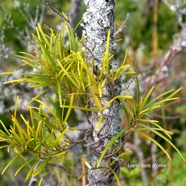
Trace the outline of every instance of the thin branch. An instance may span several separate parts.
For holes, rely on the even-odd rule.
[[[169,120],[174,120],[180,118],[180,116],[179,115],[175,116],[165,116],[159,115],[155,113],[153,113],[152,116],[153,116],[164,119]]]
[[[67,18],[56,9],[53,7],[51,5],[49,0],[46,0],[46,4],[50,7],[51,10],[61,17],[68,23],[69,23],[69,25],[73,28],[71,24],[69,19]]]
[[[186,9],[184,7],[186,4],[186,2],[178,1],[178,0],[173,3],[169,3],[168,0],[163,0],[163,1],[172,11],[177,13],[178,22],[181,27],[182,27],[186,24],[185,23],[183,19],[183,15],[184,17],[186,14]]]
[[[114,37],[120,33],[125,29],[123,28],[126,28],[127,23],[130,17],[130,15],[128,12],[123,23],[119,28],[114,34]]]
[[[9,48],[5,46],[5,42],[4,41],[5,37],[5,33],[4,32],[5,28],[4,25],[1,29],[0,38],[0,47],[1,45],[0,50],[0,60],[2,58],[7,59],[9,57],[9,53],[7,52],[9,52]]]

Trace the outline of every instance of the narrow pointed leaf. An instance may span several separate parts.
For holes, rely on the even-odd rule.
[[[5,174],[4,173],[16,159],[19,158],[22,153],[23,152],[19,153],[14,157],[14,158],[9,161],[9,162],[3,170],[1,174]]]
[[[159,136],[170,144],[177,152],[184,161],[185,161],[185,159],[181,153],[175,145],[167,138],[163,135],[157,131],[152,129],[153,128],[148,127],[148,130]],[[137,128],[136,130],[138,130]]]
[[[15,176],[22,170],[20,169],[22,169],[31,162],[35,159],[35,158],[36,157],[32,158],[24,163],[21,167],[18,167],[20,168],[16,171]]]
[[[146,135],[146,134],[139,131],[134,130],[137,132],[142,136],[150,140],[154,143],[159,147],[160,147],[162,151],[166,154],[169,159],[170,161],[171,159],[171,158],[167,151],[161,146],[163,145],[161,145],[154,139],[148,135]]]
[[[123,129],[113,137],[106,146],[102,152],[102,153],[99,159],[97,164],[97,168],[100,167],[101,163],[101,162],[103,159],[105,155],[109,149],[115,142],[115,141],[121,137],[129,128],[130,127],[128,127]]]

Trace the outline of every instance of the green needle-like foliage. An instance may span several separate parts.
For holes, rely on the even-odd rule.
[[[150,89],[144,98],[141,97],[138,79],[137,82],[137,98],[127,95],[115,95],[108,97],[104,91],[105,86],[112,84],[124,75],[135,73],[133,71],[127,70],[130,65],[126,65],[127,51],[122,64],[111,72],[108,64],[112,58],[109,53],[110,37],[110,31],[108,31],[108,36],[107,40],[106,51],[103,57],[102,68],[98,70],[97,75],[94,72],[94,61],[88,63],[86,60],[85,50],[82,50],[82,42],[79,42],[72,29],[68,27],[66,22],[60,32],[55,34],[53,30],[49,28],[49,34],[44,33],[40,25],[36,28],[36,35],[33,35],[37,46],[35,50],[34,54],[23,53],[19,56],[27,68],[34,70],[30,72],[18,73],[23,76],[18,79],[8,81],[6,84],[11,83],[15,84],[24,82],[29,84],[31,88],[41,87],[45,89],[30,100],[26,106],[30,112],[29,118],[22,115],[17,116],[16,111],[18,99],[14,113],[11,113],[12,123],[8,130],[2,122],[3,130],[0,130],[0,148],[14,148],[16,155],[8,164],[4,169],[3,174],[13,162],[18,158],[23,159],[24,163],[17,169],[16,174],[29,165],[31,165],[25,180],[27,180],[32,176],[36,176],[41,173],[51,159],[60,156],[65,156],[68,152],[72,141],[65,136],[69,131],[74,129],[69,127],[68,122],[72,109],[76,109],[88,112],[97,112],[101,115],[96,126],[99,130],[104,116],[103,111],[109,107],[116,99],[120,100],[123,106],[127,121],[129,125],[123,129],[110,140],[103,151],[101,156],[95,169],[100,168],[101,162],[111,147],[116,141],[125,139],[125,135],[135,132],[139,133],[142,137],[147,138],[153,142],[163,150],[170,160],[170,156],[164,147],[149,135],[146,131],[149,131],[159,136],[171,145],[180,155],[184,160],[184,158],[174,144],[170,141],[171,133],[160,126],[158,121],[150,119],[150,114],[156,109],[162,106],[165,103],[177,99],[175,96],[181,89],[168,91],[154,98],[151,97],[154,87]],[[107,103],[103,105],[100,100],[107,96]],[[117,174],[113,173],[118,183],[119,181]],[[30,158],[26,158],[24,153],[30,154]],[[90,100],[95,103],[90,106]],[[115,163],[112,160],[111,164]],[[6,74],[13,73],[7,72]]]
[[[123,139],[125,139],[125,137],[133,132],[137,132],[139,134],[143,137],[151,141],[157,145],[167,156],[171,161],[171,159],[170,155],[167,151],[158,141],[151,137],[152,136],[148,133],[150,132],[158,136],[163,139],[176,150],[182,159],[185,160],[185,159],[178,149],[171,141],[171,137],[172,133],[171,132],[166,130],[167,129],[163,129],[157,120],[150,119],[150,114],[158,108],[162,106],[167,102],[172,101],[177,99],[179,98],[174,96],[183,88],[181,88],[177,90],[171,90],[164,93],[154,98],[151,98],[154,87],[153,87],[149,90],[144,98],[141,97],[140,89],[138,80],[136,77],[137,87],[137,99],[133,98],[126,101],[121,100],[121,101],[123,105],[123,109],[128,122],[128,126],[124,128],[116,135],[112,138],[106,146],[101,155],[98,162],[97,167],[99,168],[102,160],[111,146],[118,140],[122,138]]]
[[[18,79],[8,81],[4,84],[12,83],[16,84],[21,82],[28,83],[32,89],[33,88],[41,87],[45,89],[30,100],[28,104],[24,106],[30,110],[30,115],[28,119],[22,115],[19,117],[16,113],[16,109],[11,115],[13,124],[11,125],[9,131],[1,121],[4,130],[0,130],[0,142],[4,142],[1,148],[6,148],[10,149],[12,147],[17,155],[10,162],[5,168],[2,173],[4,173],[7,169],[17,158],[21,157],[24,161],[23,165],[16,170],[16,174],[26,166],[31,165],[31,168],[28,173],[26,179],[27,180],[32,176],[37,176],[47,165],[49,161],[57,156],[61,156],[66,155],[71,144],[69,140],[66,138],[66,134],[71,129],[68,124],[68,119],[71,113],[72,109],[77,109],[90,112],[98,112],[102,113],[115,99],[130,99],[133,97],[126,95],[119,95],[111,98],[106,105],[102,105],[100,100],[104,95],[103,89],[105,85],[118,79],[124,74],[123,70],[130,66],[125,64],[126,56],[122,64],[112,72],[109,71],[109,62],[112,57],[109,57],[109,41],[106,47],[107,49],[104,55],[103,65],[98,77],[93,73],[94,63],[87,62],[85,59],[85,51],[82,51],[81,43],[74,34],[72,28],[69,28],[65,22],[61,31],[55,34],[53,30],[49,29],[49,35],[45,34],[40,25],[36,29],[36,35],[33,35],[37,46],[35,50],[34,54],[30,54],[22,52],[20,56],[26,69],[33,69],[29,72],[19,73],[22,77]],[[28,159],[24,158],[23,153],[30,153],[32,158]],[[94,101],[95,105],[94,107],[90,107],[90,98]],[[103,116],[101,115],[97,125],[99,129]],[[110,40],[110,31],[108,34],[108,41]],[[128,71],[129,74],[135,72]],[[41,98],[45,96],[45,101]],[[18,101],[17,100],[16,106],[17,108]],[[8,71],[6,74],[11,74]],[[51,91],[53,95],[51,98]]]
[[[18,158],[22,158],[25,162],[16,172],[16,174],[23,168],[29,164],[32,164],[32,168],[29,171],[26,180],[31,176],[35,176],[39,174],[46,166],[49,160],[58,156],[64,155],[68,152],[68,148],[70,144],[65,138],[65,135],[69,129],[67,125],[67,114],[66,117],[63,113],[63,110],[59,106],[58,100],[55,102],[50,99],[52,98],[47,97],[50,104],[52,105],[51,108],[45,103],[41,101],[39,106],[37,108],[29,106],[30,112],[30,116],[29,121],[21,115],[21,118],[18,119],[15,108],[14,113],[10,113],[12,118],[12,125],[10,125],[10,130],[6,129],[6,128],[2,122],[1,123],[5,131],[0,130],[0,142],[3,142],[4,145],[0,147],[1,148],[8,148],[8,150],[12,147],[17,155],[9,163],[5,168],[2,173],[4,173],[11,164]],[[27,160],[23,157],[23,153],[30,154],[32,158]],[[35,169],[36,164],[40,165],[36,168]],[[16,105],[17,107],[18,99]],[[68,109],[67,111],[67,112],[71,109]]]
[[[137,91],[137,99],[131,99],[126,101],[128,102],[123,102],[123,108],[127,119],[129,124],[130,129],[132,132],[136,132],[140,134],[143,137],[148,139],[157,145],[166,154],[169,159],[171,159],[170,155],[166,150],[159,142],[154,139],[147,133],[145,133],[150,131],[150,132],[155,134],[163,139],[177,151],[183,160],[185,160],[185,159],[182,155],[178,149],[171,141],[171,135],[173,134],[160,126],[159,121],[151,119],[150,116],[155,110],[163,106],[166,103],[177,99],[179,98],[174,96],[183,88],[180,88],[176,90],[170,90],[161,94],[154,98],[153,99],[152,93],[154,89],[154,87],[151,88],[146,94],[144,98],[141,97],[140,88],[139,83],[137,78],[136,77]]]
[[[5,82],[8,83],[19,83],[23,82],[30,83],[30,88],[43,87],[50,87],[49,91],[53,90],[53,92],[57,93],[61,108],[62,107],[69,107],[69,105],[63,105],[62,102],[64,99],[69,101],[73,99],[77,103],[70,106],[70,107],[94,112],[97,111],[103,112],[103,110],[107,107],[116,99],[118,99],[118,96],[111,98],[107,105],[101,105],[100,98],[104,96],[103,89],[105,85],[111,82],[113,83],[124,74],[132,74],[135,72],[131,71],[124,72],[122,71],[131,65],[125,65],[126,55],[121,65],[112,72],[109,71],[109,61],[113,58],[109,56],[109,41],[106,47],[107,48],[102,65],[102,70],[98,73],[101,74],[97,77],[93,72],[94,67],[94,63],[88,62],[85,59],[85,52],[83,52],[81,44],[74,35],[71,28],[69,28],[65,23],[62,29],[59,33],[55,34],[51,28],[50,30],[50,34],[46,35],[39,24],[36,30],[37,34],[34,37],[38,46],[35,51],[34,55],[26,53],[22,53],[20,57],[25,65],[36,71],[29,73],[19,73],[25,77]],[[89,105],[90,98],[94,98],[93,99],[97,108],[90,108]],[[132,98],[131,96],[123,95],[119,95],[119,98],[126,98],[124,99]],[[66,34],[66,30],[68,30],[68,43],[65,42]],[[110,31],[108,34],[108,41],[110,40]],[[84,107],[81,106],[83,102]]]

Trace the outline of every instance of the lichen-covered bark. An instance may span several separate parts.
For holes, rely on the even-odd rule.
[[[106,42],[108,29],[111,29],[111,53],[114,49],[114,41],[113,37],[114,31],[114,0],[84,0],[85,4],[87,7],[87,11],[83,14],[84,29],[83,33],[85,37],[87,46],[92,52],[96,58],[102,61],[102,57],[104,52],[105,52],[105,44]],[[99,68],[101,67],[101,63],[97,61],[95,65]],[[93,57],[89,54],[90,56],[88,57]]]
[[[114,52],[116,45],[114,41],[114,10],[115,4],[114,0],[84,0],[87,9],[83,16],[83,25],[84,29],[83,33],[85,38],[87,48],[89,49],[87,53],[87,60],[94,58],[95,71],[97,68],[97,72],[95,72],[95,77],[101,68],[103,59],[103,54],[105,53],[107,38],[108,30],[111,29],[110,46],[110,55]],[[88,145],[92,148],[93,156],[92,167],[96,167],[99,158],[103,150],[111,138],[117,134],[120,130],[121,121],[120,114],[120,104],[119,100],[116,100],[106,109],[101,113],[92,113],[91,120],[93,125],[93,129],[92,133],[93,137],[94,145]],[[95,186],[114,185],[113,177],[114,177],[112,172],[105,168],[106,169],[98,169],[89,171],[88,176],[89,186]],[[116,82],[109,81],[103,89],[103,97],[100,99],[103,106],[116,95],[120,94],[121,90],[121,84],[120,80],[114,81]],[[117,146],[119,142],[116,142],[110,150],[107,155],[109,156],[103,159],[101,166],[104,167],[109,167],[110,164],[116,156],[116,154],[110,157],[109,153],[112,153],[112,149]],[[110,71],[114,70],[117,66],[117,63],[115,59],[110,60]],[[104,116],[101,125],[100,129],[96,128],[99,118],[102,113]],[[117,172],[119,167],[117,160],[112,166],[112,169]]]

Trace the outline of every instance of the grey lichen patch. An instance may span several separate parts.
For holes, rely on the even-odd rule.
[[[105,0],[85,0],[85,4],[87,7],[87,11],[84,13],[83,18],[83,23],[82,25],[84,28],[83,34],[85,38],[87,47],[91,50],[94,56],[101,61],[102,61],[105,50],[107,38],[108,29],[112,30],[111,31],[111,37],[110,50],[111,54],[114,51],[115,45],[113,37],[114,31],[114,11],[113,13],[114,7],[114,0],[107,1]],[[101,68],[101,63],[97,62],[95,62],[95,64],[98,68]],[[88,54],[87,57],[92,58],[91,54]]]

